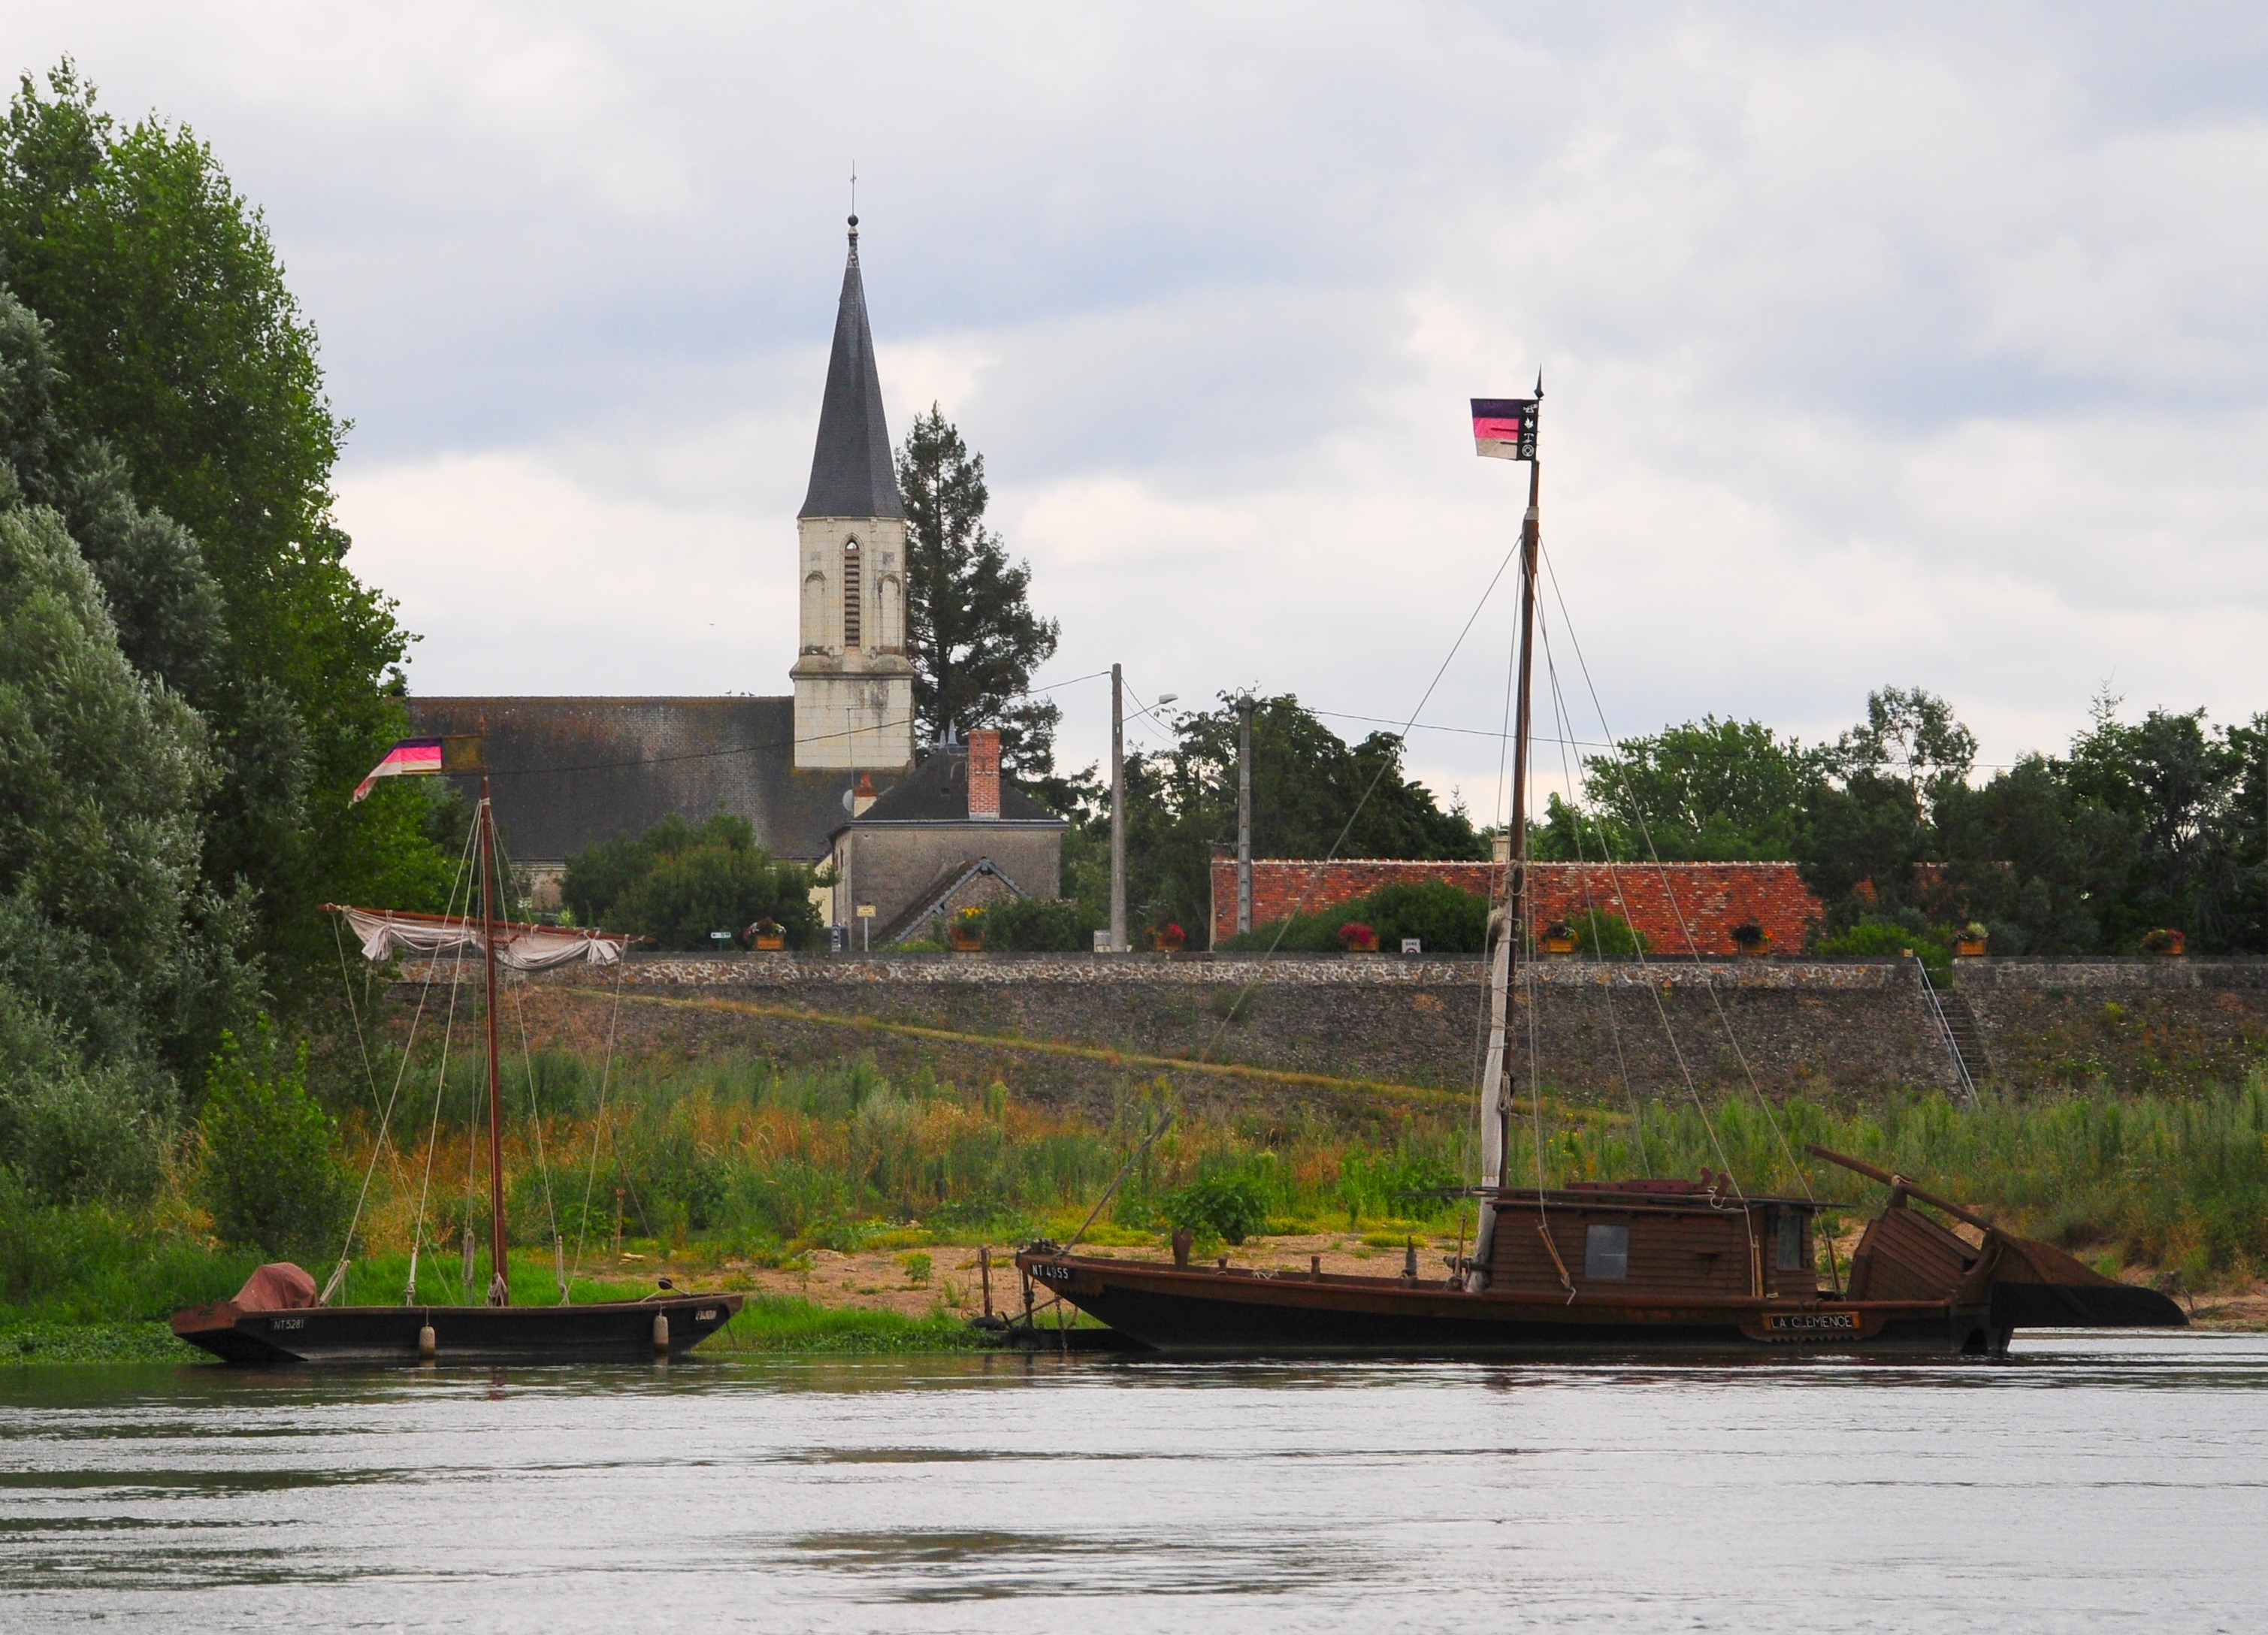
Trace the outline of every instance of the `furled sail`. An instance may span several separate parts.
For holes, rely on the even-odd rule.
[[[353,929],[368,960],[379,962],[403,953],[444,954],[460,951],[477,954],[483,949],[483,924],[475,919],[340,906],[336,908]],[[538,971],[578,962],[605,966],[620,962],[627,938],[595,931],[497,922],[496,957],[500,967],[519,971]]]

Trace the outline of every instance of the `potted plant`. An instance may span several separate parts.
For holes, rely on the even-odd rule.
[[[2162,955],[2183,955],[2185,952],[2185,933],[2181,930],[2171,928],[2159,928],[2146,934],[2142,941],[2142,947],[2146,953]]]
[[[970,906],[962,908],[946,928],[946,944],[953,951],[967,953],[981,952],[984,946],[981,908]]]
[[[1163,925],[1152,929],[1150,933],[1150,943],[1153,951],[1167,953],[1178,953],[1186,946],[1186,932],[1177,922],[1168,922]]]
[[[1564,922],[1555,922],[1545,928],[1543,936],[1543,949],[1547,954],[1560,955],[1573,954],[1577,950],[1577,937],[1574,928]]]
[[[1739,955],[1749,957],[1763,957],[1769,954],[1772,943],[1771,935],[1756,922],[1746,922],[1731,927],[1729,934]]]
[[[1954,941],[1954,954],[1958,957],[1982,957],[1985,954],[1988,936],[1987,928],[1980,922],[1972,921],[1956,932]]]
[[[1379,950],[1377,932],[1366,924],[1351,921],[1342,925],[1336,935],[1342,949],[1348,954],[1376,954]]]
[[[761,952],[783,951],[785,946],[785,928],[767,916],[754,923],[745,934],[755,949]]]

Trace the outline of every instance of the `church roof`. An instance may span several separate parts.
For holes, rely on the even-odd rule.
[[[721,810],[748,820],[759,844],[777,856],[808,861],[827,856],[830,834],[844,819],[856,772],[799,770],[794,766],[792,697],[453,697],[412,696],[409,701],[411,731],[423,735],[482,733],[499,825],[507,851],[516,863],[556,863],[599,842],[641,833],[673,813],[696,825]]]
[[[850,244],[808,490],[799,518],[902,518],[903,512],[896,485],[858,260],[857,216],[850,217]]]

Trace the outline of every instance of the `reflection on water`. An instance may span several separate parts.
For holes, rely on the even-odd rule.
[[[2005,1363],[1775,1357],[1753,1364],[1190,1366],[998,1357],[687,1365],[576,1372],[240,1373],[214,1368],[18,1369],[0,1375],[0,1628],[608,1630],[744,1626],[858,1630],[1056,1629],[1438,1629],[1453,1623],[1633,1630],[2258,1629],[2268,1617],[2268,1338],[2183,1336],[2138,1340],[2029,1338]]]

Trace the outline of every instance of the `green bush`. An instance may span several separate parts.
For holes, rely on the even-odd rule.
[[[1570,918],[1568,924],[1582,953],[1598,956],[1631,956],[1652,951],[1651,940],[1615,913],[1594,907]]]
[[[1832,956],[1861,957],[1897,957],[1910,951],[1933,970],[1942,973],[1950,968],[1952,935],[1948,927],[1937,927],[1921,930],[1888,917],[1867,916],[1843,931],[1816,938],[1811,947],[1814,953]]]
[[[124,1068],[83,1069],[72,1064],[0,1090],[0,1132],[6,1135],[7,1162],[34,1197],[49,1204],[146,1202],[160,1179],[162,1150],[170,1124],[164,1108],[151,1105],[149,1081]]]
[[[686,951],[714,948],[713,932],[738,932],[762,918],[780,924],[792,948],[821,946],[825,930],[810,895],[819,876],[805,865],[775,858],[755,845],[751,826],[741,818],[720,813],[696,829],[674,814],[637,837],[603,843],[569,859],[563,890],[578,922],[652,938],[664,948]]]
[[[352,1182],[341,1164],[335,1125],[307,1089],[307,1049],[287,1052],[266,1018],[261,1017],[248,1049],[226,1032],[208,1075],[202,1123],[207,1152],[202,1187],[217,1235],[225,1242],[257,1248],[273,1256],[320,1258],[336,1248],[352,1201]]]
[[[1201,1237],[1217,1237],[1231,1244],[1241,1244],[1249,1236],[1264,1229],[1270,1214],[1267,1190],[1251,1173],[1229,1171],[1202,1177],[1172,1193],[1164,1200],[1162,1212],[1174,1228],[1189,1230]]]
[[[1086,952],[1092,950],[1094,932],[1101,927],[1101,919],[1076,900],[1042,900],[1016,898],[989,904],[978,918],[987,952]]]
[[[1359,921],[1375,930],[1381,950],[1397,951],[1403,938],[1418,937],[1426,953],[1478,953],[1484,949],[1488,909],[1484,898],[1441,880],[1396,883],[1357,900],[1261,926],[1226,939],[1218,946],[1226,952],[1321,953],[1339,951],[1338,929],[1351,921]]]

